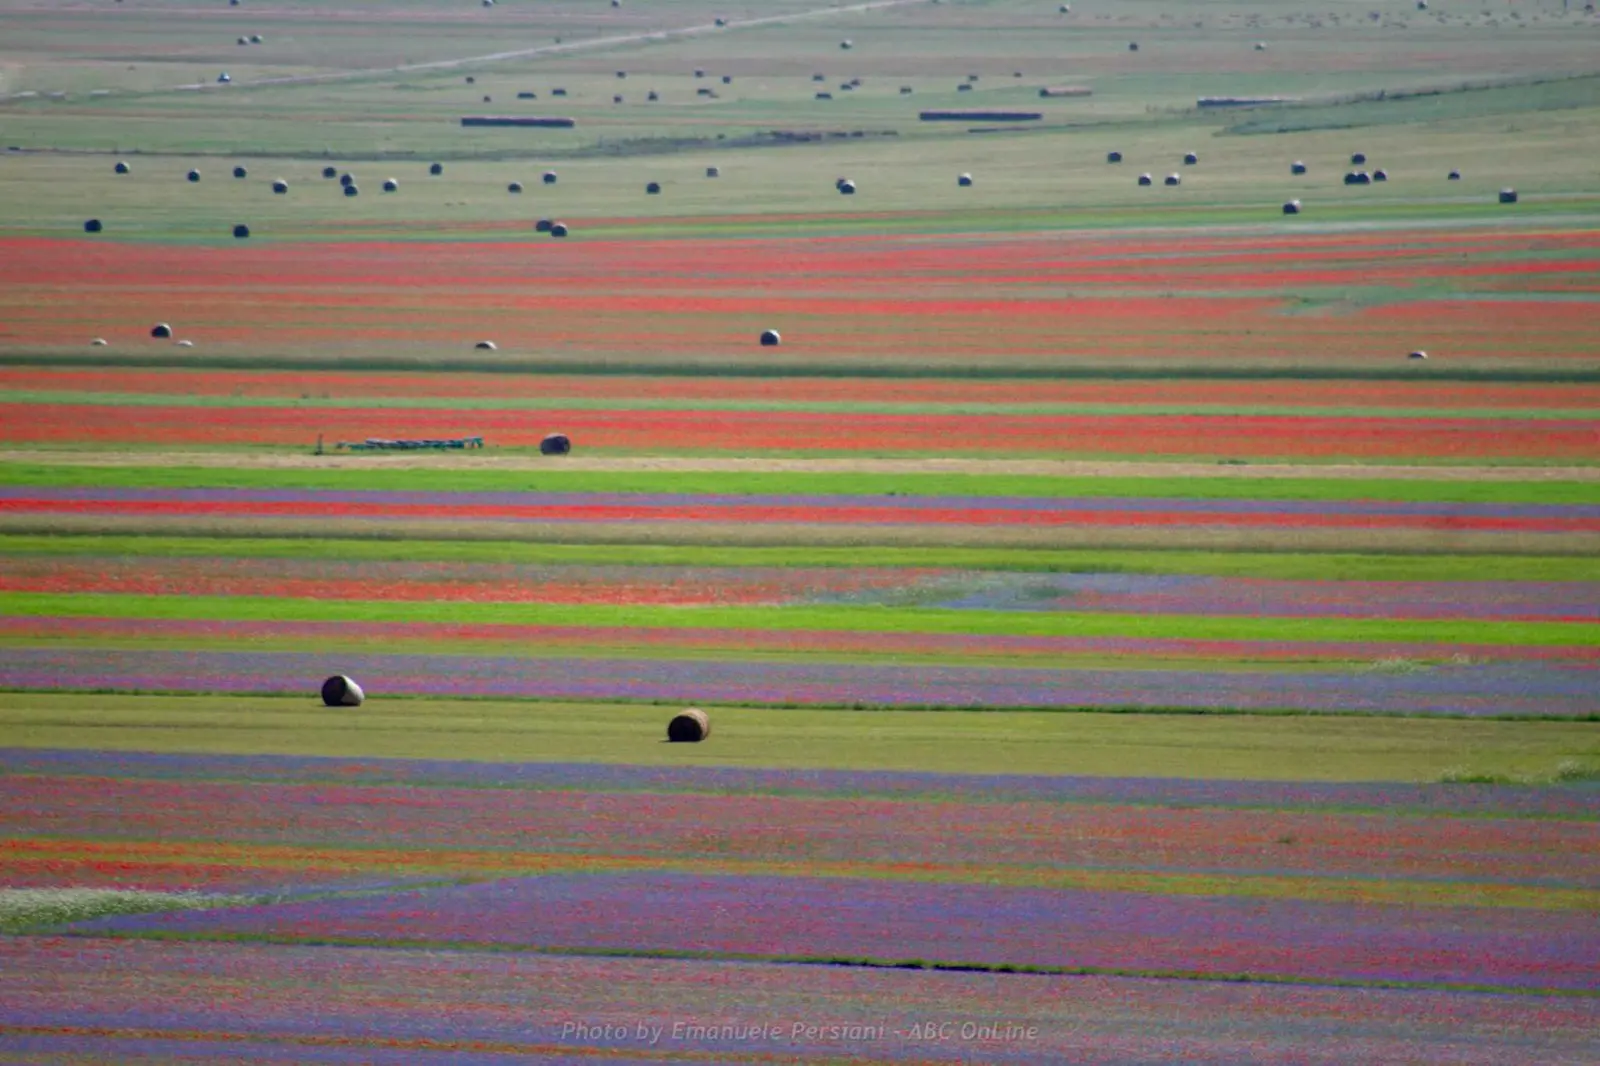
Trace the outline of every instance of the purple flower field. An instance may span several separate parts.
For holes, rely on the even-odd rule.
[[[968,666],[902,666],[841,663],[798,663],[358,653],[331,656],[298,652],[148,651],[0,648],[0,687],[37,689],[184,692],[312,693],[331,672],[364,678],[370,694],[602,700],[657,700],[764,705],[1115,708],[1173,708],[1422,714],[1462,716],[1587,716],[1600,713],[1600,677],[1594,668],[1547,664],[1443,665],[1416,671],[1250,671],[1045,669]]]

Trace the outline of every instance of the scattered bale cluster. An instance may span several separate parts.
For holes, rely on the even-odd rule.
[[[1093,92],[1092,88],[1087,86],[1054,86],[1040,88],[1038,94],[1042,98],[1071,98],[1092,96]]]
[[[939,110],[919,112],[919,120],[924,122],[939,121],[980,122],[1012,122],[1037,121],[1043,119],[1043,114],[1039,112],[972,110]]]
[[[289,189],[288,183],[282,179],[276,179],[272,184],[272,192],[279,195],[286,194]]]
[[[101,233],[103,228],[101,220],[96,218],[92,218],[85,221],[83,225],[84,231],[88,233]]]
[[[710,733],[710,722],[705,712],[697,708],[690,708],[681,712],[669,721],[667,732],[669,743],[698,743],[708,738]]]
[[[571,441],[565,434],[549,434],[540,441],[540,452],[544,455],[565,455],[571,452]]]
[[[1294,161],[1291,165],[1291,174],[1296,175],[1305,175],[1308,169],[1306,164],[1301,161]]]
[[[539,128],[573,128],[577,125],[574,118],[562,116],[465,116],[460,119],[460,126],[465,127],[516,127]]]
[[[1344,184],[1348,186],[1353,185],[1367,185],[1371,183],[1371,176],[1365,171],[1359,170],[1346,173],[1343,179]]]
[[[124,161],[118,161],[114,167],[114,172],[120,175],[124,175],[130,173],[130,166]]]
[[[237,239],[244,239],[250,237],[250,230],[248,226],[244,224],[236,224],[232,230],[233,237]]]
[[[781,335],[777,330],[769,329],[764,331],[760,334],[759,341],[761,346],[768,347],[775,347],[781,345]]]
[[[345,675],[334,675],[323,682],[320,693],[324,705],[329,707],[348,706],[360,706],[364,700],[364,691],[355,681]]]

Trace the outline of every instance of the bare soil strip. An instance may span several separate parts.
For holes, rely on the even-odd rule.
[[[336,454],[229,452],[12,449],[0,451],[0,463],[104,467],[151,466],[238,469],[451,469],[529,471],[557,469],[594,472],[823,473],[1016,475],[1073,478],[1238,478],[1541,482],[1545,481],[1600,482],[1600,466],[1493,466],[1278,463],[1228,463],[1089,460],[943,458],[808,458],[609,456],[553,458],[527,454],[439,453]]]

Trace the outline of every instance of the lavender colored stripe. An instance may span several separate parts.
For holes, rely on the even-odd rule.
[[[1600,818],[1600,783],[1555,787],[1417,784],[1393,782],[1335,783],[1025,775],[976,775],[902,771],[790,770],[726,767],[637,766],[585,763],[497,763],[451,760],[255,755],[202,755],[70,749],[0,748],[0,794],[7,774],[114,777],[133,779],[220,780],[283,783],[323,783],[607,792],[698,792],[835,796],[880,796],[899,799],[950,798],[975,802],[1040,802],[1222,808],[1350,810],[1400,814],[1477,815]]]
[[[1521,715],[1583,716],[1600,714],[1600,672],[1588,667],[1532,663],[1436,666],[1412,672],[1354,671],[1276,672],[1073,669],[670,660],[321,653],[0,648],[0,687],[35,689],[316,693],[323,679],[334,673],[353,675],[372,697],[387,694],[595,700],[662,700],[763,705],[1118,708],[1159,708],[1437,714],[1474,717]]]
[[[941,884],[834,879],[640,873],[615,875],[552,875],[430,890],[209,911],[120,916],[79,923],[82,930],[140,930],[462,943],[527,947],[902,960],[1227,975],[1240,973],[1288,979],[1481,985],[1505,988],[1588,990],[1600,989],[1600,930],[1591,914],[1449,907],[1431,908]]]

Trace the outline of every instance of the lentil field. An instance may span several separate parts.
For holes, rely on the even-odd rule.
[[[1593,13],[1547,0],[1470,12],[1439,3],[912,2],[712,5],[699,0],[469,4],[139,0],[110,8],[0,0],[0,849],[0,1062],[1447,1064],[1581,1064],[1600,1060],[1600,152]],[[700,743],[668,743],[667,721],[693,705],[713,724]],[[570,117],[567,128],[462,126],[468,115]],[[360,683],[359,706],[324,706],[318,690],[334,674]]]

